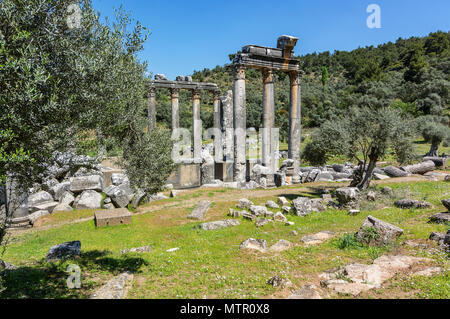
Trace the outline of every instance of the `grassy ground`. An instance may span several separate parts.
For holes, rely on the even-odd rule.
[[[288,296],[290,289],[276,289],[266,283],[268,279],[276,275],[289,278],[296,287],[311,283],[318,285],[320,272],[353,262],[368,263],[388,252],[430,257],[438,265],[448,267],[448,256],[428,250],[407,247],[403,244],[407,239],[434,245],[426,240],[432,231],[446,231],[449,225],[427,224],[428,217],[444,210],[440,200],[450,197],[450,184],[443,182],[381,182],[377,187],[388,185],[394,189],[397,199],[407,196],[431,202],[436,207],[425,210],[401,210],[393,207],[394,198],[387,197],[381,198],[375,203],[363,202],[360,216],[349,217],[344,211],[331,210],[321,213],[314,213],[306,217],[287,216],[289,220],[295,222],[294,227],[276,223],[257,228],[249,221],[242,220],[240,226],[216,231],[201,231],[193,228],[200,223],[190,221],[186,217],[200,200],[208,199],[214,202],[207,216],[206,221],[225,219],[229,209],[235,206],[239,198],[246,197],[260,205],[281,195],[291,200],[300,195],[318,197],[317,187],[336,188],[338,184],[315,184],[271,190],[238,191],[234,190],[193,190],[179,197],[156,202],[140,208],[134,216],[132,225],[95,229],[91,211],[55,214],[40,221],[40,229],[14,234],[3,259],[20,266],[19,270],[8,273],[0,283],[0,298],[85,298],[97,287],[113,276],[127,270],[136,274],[128,298],[275,298]],[[361,298],[450,298],[450,277],[448,273],[428,278],[397,277],[382,288],[363,294]],[[363,221],[369,214],[403,228],[406,232],[397,243],[389,247],[348,247],[343,250],[340,240],[344,235],[358,230]],[[50,246],[73,240],[81,240],[83,253],[81,258],[56,264],[48,264],[43,261]],[[239,244],[250,237],[267,240],[270,246],[280,239],[288,240],[298,246],[281,253],[260,253],[239,251]],[[337,236],[328,242],[312,247],[301,246],[300,240],[302,236],[312,234],[324,230],[336,231]],[[67,270],[68,264],[78,264],[82,270],[82,290],[70,290],[66,288]],[[150,245],[154,251],[144,254],[119,254],[122,249]],[[296,230],[300,236],[290,235],[292,230]],[[175,252],[166,252],[172,248],[181,248]]]

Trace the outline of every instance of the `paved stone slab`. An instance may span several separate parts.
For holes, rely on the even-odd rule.
[[[294,291],[287,299],[322,299],[321,295],[319,293],[318,288],[314,285],[307,285],[302,287],[298,290]]]
[[[306,245],[311,246],[320,244],[330,239],[335,236],[335,233],[330,231],[323,231],[312,235],[310,235],[302,237],[301,241]]]
[[[96,226],[97,227],[115,226],[125,224],[132,224],[132,214],[125,208],[120,209],[113,209],[109,210],[97,211],[94,213]]]
[[[206,231],[212,230],[216,230],[235,226],[240,225],[240,224],[239,220],[235,220],[231,219],[229,220],[217,221],[206,223],[200,225],[196,227]]]
[[[129,287],[129,283],[131,283],[134,277],[130,272],[125,272],[116,277],[113,278],[109,281],[92,295],[90,299],[121,299],[125,297],[127,293]]]
[[[188,219],[199,220],[203,220],[212,203],[209,201],[202,201],[197,205],[188,217]]]

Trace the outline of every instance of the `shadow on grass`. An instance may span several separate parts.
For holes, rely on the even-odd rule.
[[[298,192],[294,193],[287,193],[279,195],[282,196],[291,201],[292,201],[299,197],[319,198],[324,194],[328,192],[332,193],[338,188],[342,186],[333,186],[319,187],[307,186],[308,191],[303,191],[299,193]]]
[[[112,257],[110,252],[94,250],[82,254],[80,258],[62,261],[55,263],[48,263],[44,261],[39,262],[32,266],[26,266],[11,270],[7,270],[0,274],[0,299],[75,299],[88,298],[91,294],[93,289],[102,284],[97,284],[82,275],[98,272],[108,272],[112,277],[126,271],[137,274],[142,266],[148,265],[148,262],[141,258],[132,256],[128,254],[117,257]],[[69,289],[67,286],[67,280],[70,274],[66,272],[67,267],[72,264],[78,265],[81,269],[82,283],[81,289]]]

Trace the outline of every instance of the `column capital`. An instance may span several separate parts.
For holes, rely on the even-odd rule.
[[[273,83],[274,81],[274,79],[273,70],[268,68],[263,68],[262,71],[263,83],[266,84]]]
[[[245,75],[246,67],[242,64],[235,64],[233,65],[234,73],[234,79],[237,80],[245,80]]]
[[[148,91],[147,95],[150,99],[150,97],[155,97],[156,95],[156,89],[154,87],[150,87]]]
[[[193,89],[192,92],[192,98],[195,100],[200,99],[200,90],[198,89]]]
[[[289,72],[289,73],[291,85],[300,85],[301,83],[302,78],[304,73],[303,71],[293,71]]]
[[[179,98],[179,94],[180,90],[179,88],[172,88],[171,90],[171,94],[172,98]]]
[[[213,96],[215,101],[220,100],[220,91],[216,90],[218,91],[213,91]]]

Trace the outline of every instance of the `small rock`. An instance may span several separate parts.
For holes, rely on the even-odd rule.
[[[267,224],[271,222],[271,221],[265,218],[258,218],[256,221],[255,226],[258,227],[262,227]]]
[[[121,249],[120,254],[133,253],[147,253],[152,251],[151,247],[149,246],[144,246],[142,247],[134,248],[122,250]]]
[[[450,223],[450,213],[448,212],[444,212],[446,213],[439,213],[434,215],[430,217],[430,222],[434,223],[443,224]]]
[[[356,216],[360,214],[360,210],[350,210],[348,214],[351,216]]]
[[[293,222],[289,222],[289,221],[285,223],[285,226],[293,226],[296,224]]]
[[[235,220],[231,219],[229,220],[217,221],[206,223],[204,223],[196,227],[206,231],[215,230],[231,227],[235,226],[240,225],[240,224],[239,220]]]
[[[442,203],[449,212],[450,212],[450,199],[446,199],[442,200]]]
[[[298,236],[298,232],[294,230],[290,232],[290,235],[294,236]]]
[[[241,198],[236,206],[237,207],[243,209],[248,209],[252,206],[255,205],[251,201],[245,198],[242,199]]]
[[[269,248],[269,251],[274,252],[281,252],[289,249],[292,247],[292,243],[288,241],[282,239],[280,240]]]
[[[277,212],[274,216],[273,220],[274,219],[276,221],[282,222],[286,223],[287,222],[287,218],[280,212]]]
[[[369,215],[361,227],[356,236],[359,240],[368,244],[372,243],[376,245],[387,245],[391,243],[403,234],[403,230],[393,225],[383,221]]]
[[[277,201],[278,205],[282,206],[282,207],[284,206],[289,207],[290,205],[289,201],[284,197],[278,197]]]
[[[267,243],[265,240],[261,239],[257,239],[249,238],[249,239],[241,243],[240,248],[241,250],[245,249],[256,250],[260,252],[265,252],[267,248]]]
[[[418,209],[431,208],[432,206],[430,203],[423,201],[414,200],[410,199],[403,199],[395,202],[394,205],[399,208],[405,209],[414,208]]]
[[[256,216],[266,216],[266,215],[268,212],[267,208],[264,206],[259,206],[251,205],[249,209],[252,214]]]
[[[238,218],[242,216],[243,216],[244,212],[245,211],[240,212],[242,211],[233,210],[235,209],[230,208],[228,215],[229,216],[233,217],[234,218]]]
[[[72,241],[74,242],[69,242],[65,243],[55,246],[51,247],[47,254],[46,258],[49,262],[81,256],[81,242],[79,241]]]
[[[279,205],[277,204],[273,201],[267,201],[266,203],[266,207],[273,209],[279,209]]]
[[[292,209],[292,208],[288,206],[284,206],[283,205],[282,210],[285,214],[289,214]]]
[[[293,292],[288,298],[289,299],[322,299],[321,295],[319,293],[318,288],[314,285],[307,285],[302,287],[298,290]]]
[[[366,197],[367,199],[367,200],[371,201],[375,201],[376,199],[376,195],[377,195],[375,191],[369,191]]]
[[[278,287],[285,288],[292,285],[292,284],[293,283],[286,279],[284,279],[278,276],[275,276],[273,277],[266,282],[270,285],[271,285],[276,288]]]
[[[165,252],[174,252],[179,250],[181,248],[178,247],[176,248],[169,249]]]
[[[308,215],[313,212],[312,207],[312,203],[310,199],[305,197],[299,197],[293,201],[294,209],[295,209],[295,213],[297,216],[301,216],[303,217]]]
[[[390,196],[394,194],[392,193],[394,193],[392,188],[385,186],[387,187],[383,187],[381,190],[381,193],[385,195],[390,195]]]

